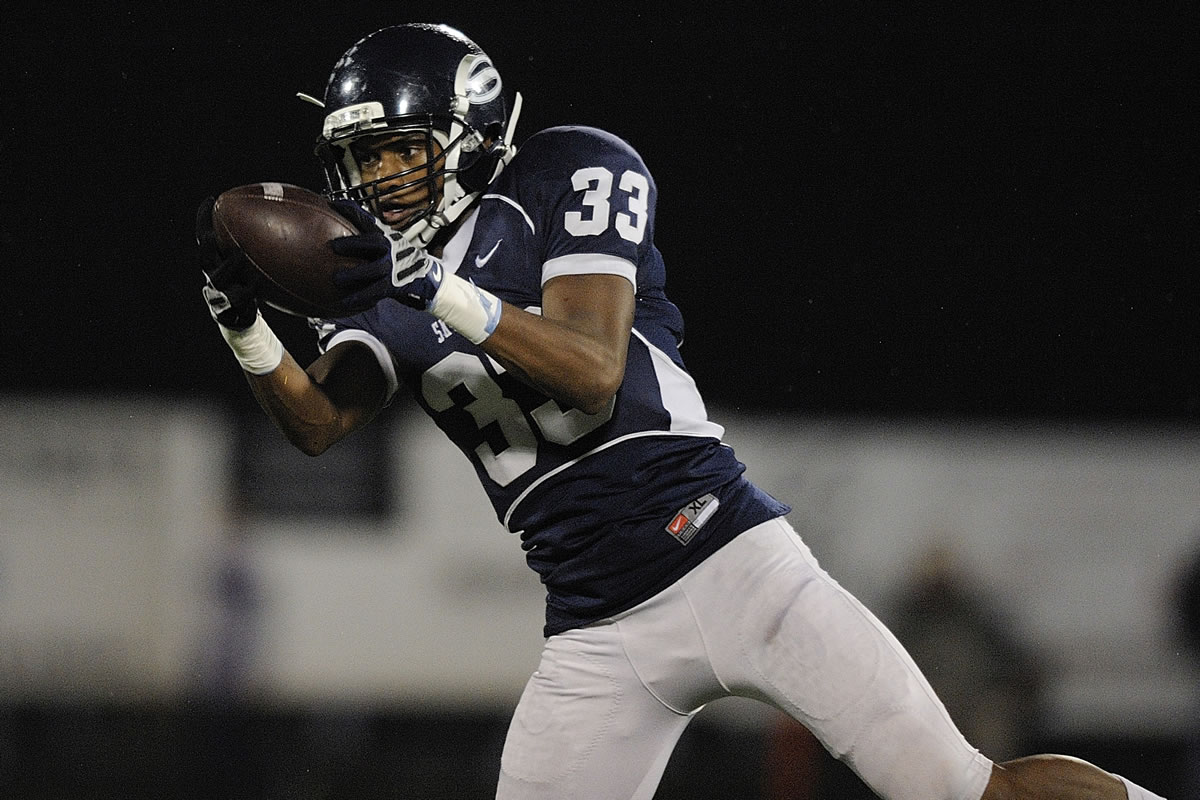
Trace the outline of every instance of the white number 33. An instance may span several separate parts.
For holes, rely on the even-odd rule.
[[[575,236],[599,235],[607,230],[610,223],[612,194],[614,175],[609,169],[602,167],[587,167],[576,170],[572,177],[573,188],[577,191],[583,191],[582,204],[588,211],[587,215],[580,211],[570,211],[565,214],[564,223],[567,232]],[[648,210],[649,182],[645,176],[632,170],[626,170],[621,176],[618,188],[625,196],[625,210],[616,212],[613,223],[616,231],[623,238],[635,244],[641,243],[644,237]]]

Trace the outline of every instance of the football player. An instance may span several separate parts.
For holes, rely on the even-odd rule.
[[[327,172],[331,202],[361,233],[332,241],[334,251],[364,260],[339,275],[346,316],[315,321],[321,355],[305,369],[292,358],[259,313],[242,255],[218,253],[212,241],[210,203],[200,208],[197,233],[206,259],[205,299],[264,410],[299,449],[316,455],[376,417],[403,386],[472,463],[503,525],[515,534],[546,589],[545,648],[514,713],[502,757],[497,797],[507,800],[651,798],[678,737],[703,705],[728,694],[757,698],[797,718],[884,799],[1091,798],[1142,800],[1156,796],[1101,769],[1065,756],[1038,756],[996,765],[966,742],[904,649],[876,618],[823,571],[785,517],[790,508],[753,485],[713,421],[679,353],[684,323],[664,292],[664,262],[654,243],[657,185],[636,150],[614,135],[588,127],[551,127],[514,146],[520,95],[510,109],[498,69],[474,42],[446,26],[408,24],[378,30],[355,43],[334,66],[324,94],[325,119],[317,150]]]

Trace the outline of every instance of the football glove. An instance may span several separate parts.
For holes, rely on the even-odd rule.
[[[444,273],[441,262],[421,249],[416,247],[356,203],[348,200],[333,200],[330,206],[353,224],[360,233],[333,239],[329,246],[340,256],[361,260],[365,263],[334,272],[334,282],[343,293],[341,301],[343,308],[349,312],[368,309],[384,298],[391,298],[418,310],[428,310],[442,282]]]
[[[249,328],[258,317],[258,306],[255,298],[259,273],[251,266],[244,253],[239,250],[232,253],[222,253],[218,247],[212,219],[215,200],[209,196],[198,207],[196,219],[196,236],[205,283],[202,293],[214,321],[231,330],[240,331]]]

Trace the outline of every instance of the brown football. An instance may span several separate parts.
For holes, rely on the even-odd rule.
[[[260,283],[258,296],[261,301],[286,313],[307,317],[334,316],[337,290],[332,278],[335,272],[363,262],[336,255],[328,244],[331,239],[358,233],[352,224],[330,207],[326,198],[315,192],[293,184],[264,182],[231,188],[218,196],[213,209],[213,224],[219,249],[228,253],[233,247],[240,248],[264,278]]]

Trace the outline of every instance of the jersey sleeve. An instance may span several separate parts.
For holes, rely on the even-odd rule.
[[[559,275],[604,273],[623,275],[637,289],[640,284],[638,272],[653,241],[656,188],[649,171],[638,153],[620,138],[606,132],[586,127],[559,127],[538,133],[523,145],[523,152],[537,177],[522,190],[537,193],[523,202],[524,207],[537,209],[535,224],[543,236],[541,284]]]
[[[399,378],[395,362],[387,348],[373,330],[371,317],[374,312],[367,312],[351,318],[329,319],[309,318],[309,326],[316,332],[318,352],[323,355],[339,343],[351,341],[357,342],[367,347],[375,357],[383,372],[386,383],[385,403],[390,403],[399,389]]]

